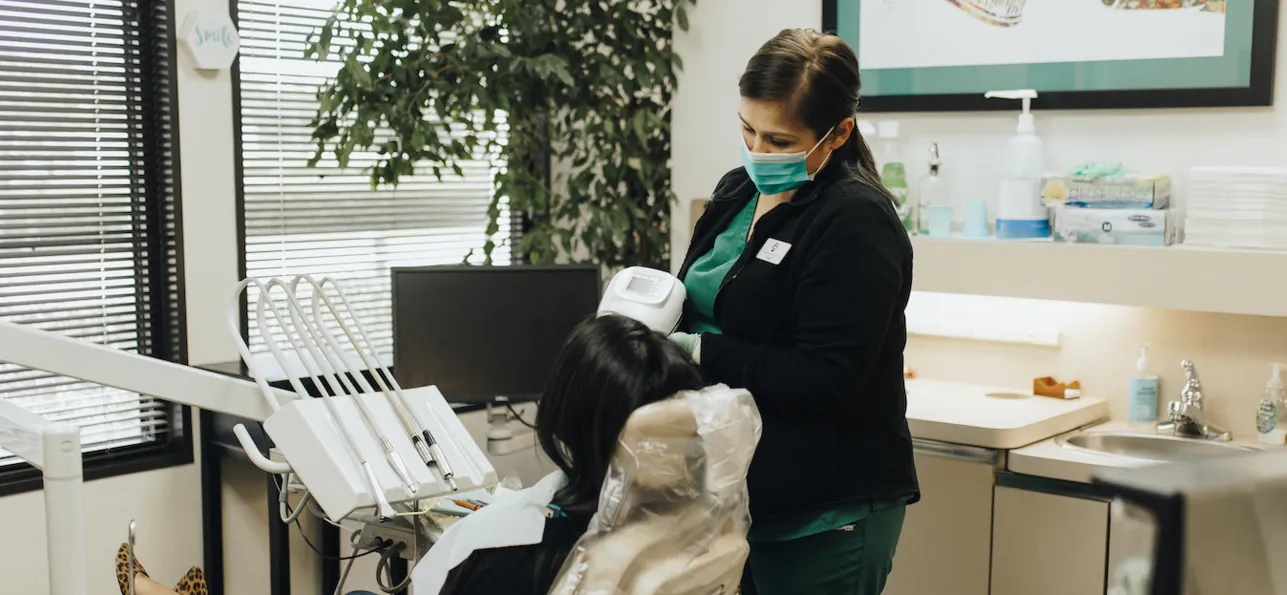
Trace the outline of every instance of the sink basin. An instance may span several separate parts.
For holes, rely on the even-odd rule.
[[[1156,461],[1174,462],[1240,452],[1255,452],[1255,448],[1224,442],[1209,441],[1162,435],[1108,431],[1088,431],[1065,436],[1057,439],[1057,443],[1064,447],[1104,454],[1109,454]]]

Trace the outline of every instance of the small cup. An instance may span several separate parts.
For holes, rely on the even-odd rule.
[[[967,206],[963,229],[963,236],[971,238],[984,238],[990,235],[987,216],[987,203],[984,201],[971,201]]]
[[[954,209],[952,205],[930,205],[928,208],[928,232],[930,237],[946,237],[950,236]]]

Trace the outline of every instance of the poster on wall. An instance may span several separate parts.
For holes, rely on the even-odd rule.
[[[864,108],[873,111],[943,111],[1014,108],[1005,101],[996,106],[982,97],[987,90],[1034,88],[1041,94],[1035,108],[1085,108],[1255,106],[1271,105],[1278,18],[1278,0],[823,0],[824,30],[836,32],[858,52],[862,70]]]

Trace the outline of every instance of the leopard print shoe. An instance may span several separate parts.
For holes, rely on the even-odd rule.
[[[175,590],[178,595],[208,595],[208,589],[205,577],[201,568],[194,566],[186,573],[176,586]]]
[[[127,543],[122,543],[116,555],[115,562],[116,574],[122,595],[129,595],[129,547]],[[134,562],[134,568],[136,573],[145,576],[149,576],[141,563],[136,558]]]

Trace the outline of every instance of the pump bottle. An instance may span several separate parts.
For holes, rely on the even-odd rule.
[[[1044,169],[1042,140],[1036,135],[1035,119],[1031,111],[1031,100],[1038,96],[1036,90],[992,91],[985,94],[985,98],[1022,99],[1022,110],[1015,136],[1008,141],[1003,158],[999,207],[997,213],[996,234],[999,239],[1029,239],[1050,237],[1051,231],[1048,211],[1041,199],[1041,182]]]
[[[1268,445],[1281,446],[1287,441],[1287,428],[1283,428],[1282,409],[1286,404],[1287,392],[1281,374],[1283,364],[1275,363],[1273,367],[1273,374],[1267,384],[1264,395],[1258,407],[1257,420],[1258,439],[1260,443]]]
[[[1159,385],[1158,377],[1149,372],[1148,345],[1140,345],[1141,352],[1136,364],[1136,372],[1129,382],[1128,420],[1130,424],[1141,429],[1149,429],[1157,421]]]

